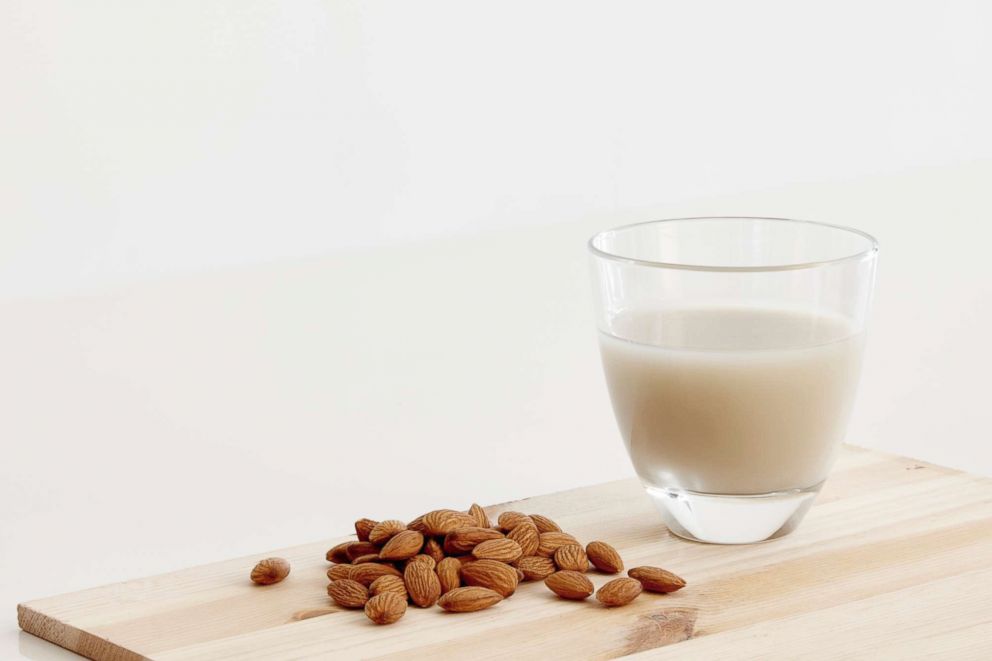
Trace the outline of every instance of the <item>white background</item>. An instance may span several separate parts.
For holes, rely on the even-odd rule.
[[[992,409],[988,402],[992,316],[992,121],[992,6],[983,2],[518,3],[426,2],[5,2],[0,4],[0,497],[0,608],[5,656],[55,658],[49,648],[15,632],[12,607],[18,601],[336,535],[360,515],[410,517],[429,507],[498,501],[631,475],[605,396],[594,342],[582,242],[594,230],[622,222],[685,214],[768,214],[822,219],[859,226],[882,240],[880,279],[862,391],[849,440],[992,475]]]

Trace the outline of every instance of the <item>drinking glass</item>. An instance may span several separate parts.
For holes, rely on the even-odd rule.
[[[634,468],[672,533],[692,540],[716,543],[750,543],[783,536],[796,528],[822,486],[844,435],[857,387],[878,251],[877,240],[862,231],[823,223],[776,218],[710,217],[661,220],[620,227],[599,233],[589,240],[601,355],[615,416]]]

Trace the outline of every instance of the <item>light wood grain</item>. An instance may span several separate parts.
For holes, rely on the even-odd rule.
[[[627,607],[607,610],[592,602],[559,601],[541,584],[524,584],[511,599],[480,613],[456,614],[412,608],[398,624],[377,628],[359,612],[337,609],[327,599],[324,553],[335,539],[30,602],[17,607],[22,629],[92,658],[121,660],[357,658],[510,659],[651,657],[656,658],[891,658],[931,654],[948,658],[992,658],[992,481],[925,463],[846,447],[823,493],[796,534],[769,543],[747,546],[710,546],[683,541],[667,533],[636,480],[609,483],[487,508],[491,516],[508,508],[547,514],[583,541],[603,539],[616,545],[628,566],[654,563],[685,576],[689,587],[670,596],[644,594]],[[256,587],[247,578],[256,559],[271,555],[287,557],[294,567],[288,579],[276,586]],[[608,578],[592,573],[597,587]]]

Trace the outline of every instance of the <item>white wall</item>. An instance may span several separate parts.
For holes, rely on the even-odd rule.
[[[916,3],[868,1],[642,2],[316,2],[224,0],[210,2],[4,0],[0,13],[0,295],[10,297],[92,289],[117,281],[339,249],[432,234],[600,217],[693,197],[992,156],[991,4],[977,0]]]

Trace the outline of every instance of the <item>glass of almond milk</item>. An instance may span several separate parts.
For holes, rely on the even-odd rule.
[[[878,251],[877,240],[862,231],[823,223],[773,218],[713,217],[669,219],[625,226],[599,233],[589,241],[603,367],[618,426],[638,475],[673,533],[692,540],[726,544],[759,542],[784,535],[796,528],[824,483],[845,432],[857,388]]]

